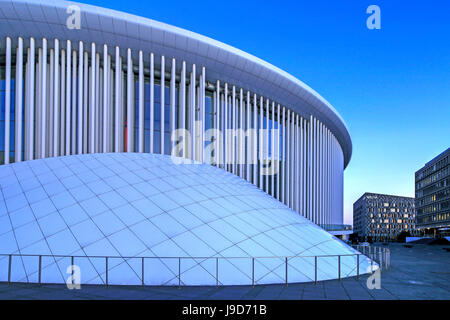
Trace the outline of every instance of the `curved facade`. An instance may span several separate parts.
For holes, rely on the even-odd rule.
[[[357,275],[357,263],[361,274],[369,271],[372,262],[364,256],[356,257],[356,251],[247,181],[223,170],[206,164],[175,164],[169,156],[144,153],[109,153],[65,156],[11,164],[0,167],[0,254],[0,275],[0,281],[8,281],[8,263],[11,267],[10,282],[35,282],[64,283],[67,277],[66,268],[73,263],[81,268],[81,283],[167,285],[212,285],[219,284],[232,285],[296,282],[333,279]]]
[[[318,94],[299,80],[266,62],[232,47],[200,35],[155,21],[107,9],[61,1],[45,3],[19,0],[15,1],[0,1],[0,63],[1,99],[0,140],[1,164],[59,156],[91,153],[130,152],[170,154],[212,164],[251,182],[309,220],[321,225],[343,224],[343,171],[351,158],[352,144],[345,123],[333,107]],[[68,18],[78,11],[80,15],[80,29],[69,27]]]

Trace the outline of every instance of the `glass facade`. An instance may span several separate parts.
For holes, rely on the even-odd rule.
[[[0,66],[0,164],[4,164],[5,140],[5,116],[6,108],[5,85],[5,68],[2,66]],[[10,151],[9,153],[10,163],[14,162],[15,152],[15,130],[16,132],[15,123],[16,125],[15,116],[16,107],[15,76],[15,68],[11,67],[11,76],[10,109]],[[24,122],[22,119],[22,134],[24,131]],[[23,159],[23,150],[21,156]],[[23,138],[22,143],[23,145]]]
[[[423,230],[432,229],[437,231],[441,234],[450,234],[449,228],[450,226],[450,148],[429,162],[422,168],[415,173],[415,178],[417,221],[418,227]]]
[[[409,232],[411,236],[419,235],[416,229],[416,216],[414,204],[414,198],[380,194],[366,193],[353,204],[353,229],[360,239],[367,241],[391,241],[396,240],[398,235],[402,232]]]

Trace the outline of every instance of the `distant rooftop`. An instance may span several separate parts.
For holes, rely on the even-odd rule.
[[[409,197],[397,195],[387,194],[375,193],[369,192],[365,192],[362,196],[357,199],[354,203],[358,202],[360,200],[366,196],[385,196],[393,197],[402,198],[409,200],[414,200],[414,197]]]
[[[448,153],[450,153],[450,147],[444,151],[425,164],[425,167],[431,164]]]

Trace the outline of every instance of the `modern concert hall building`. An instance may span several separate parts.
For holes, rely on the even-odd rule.
[[[61,1],[1,0],[0,8],[0,281],[65,282],[67,266],[79,265],[83,283],[154,284],[247,284],[297,282],[331,279],[365,273],[373,262],[326,231],[343,227],[343,173],[351,158],[352,142],[344,120],[327,101],[301,81],[261,59],[210,38],[153,20],[90,5]]]

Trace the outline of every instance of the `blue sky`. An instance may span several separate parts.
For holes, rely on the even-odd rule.
[[[435,156],[450,146],[450,24],[448,14],[450,10],[450,0],[335,1],[324,0],[306,1],[192,1],[148,1],[128,0],[94,1],[84,0],[83,2],[140,15],[190,30],[229,44],[263,59],[292,74],[313,88],[333,105],[346,121],[352,137],[354,149],[352,159],[345,172],[345,223],[352,223],[352,203],[365,192],[373,192],[414,196],[414,172]],[[366,8],[373,3],[381,8],[381,30],[368,30],[366,26]]]

